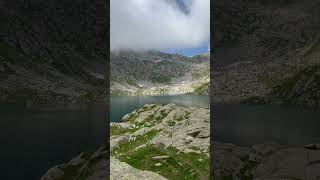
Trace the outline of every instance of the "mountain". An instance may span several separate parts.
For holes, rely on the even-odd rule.
[[[20,0],[14,2],[6,0],[0,3],[0,97],[0,103],[22,103],[26,104],[51,103],[86,102],[95,101],[99,96],[107,93],[106,89],[108,85],[107,76],[108,63],[107,56],[108,48],[106,42],[108,29],[105,25],[107,21],[106,11],[107,7],[107,3],[86,0],[68,1],[59,1],[51,0],[45,1],[32,0],[28,1]]]
[[[320,1],[307,0],[303,2],[296,0],[273,1],[255,0],[250,0],[246,1],[238,0],[234,1],[230,0],[218,1],[213,2],[213,7],[215,32],[214,35],[215,42],[214,53],[217,59],[215,68],[231,64],[235,62],[252,60],[259,61],[269,61],[273,59],[305,46],[318,36],[319,22],[320,17],[318,9]]]
[[[143,95],[176,94],[194,93],[201,94],[209,94],[209,55],[199,55],[191,58],[175,54],[168,54],[156,51],[116,51],[111,53],[110,65],[111,77],[111,94],[118,95]]]
[[[320,30],[320,14],[317,8],[320,2],[307,0],[303,2],[295,0],[277,1],[271,1],[255,0],[243,1],[237,0],[235,1],[215,1],[214,6],[216,11],[214,11],[216,32],[215,34],[216,44],[214,55],[213,94],[215,101],[249,103],[279,103],[303,105],[318,106],[320,99],[319,66],[320,52],[319,44]]]

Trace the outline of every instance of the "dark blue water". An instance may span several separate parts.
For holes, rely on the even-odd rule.
[[[265,105],[261,106],[253,105],[227,105],[219,104],[214,106],[213,111],[214,116],[212,119],[211,123],[214,123],[214,137],[216,141],[227,142],[233,143],[239,145],[249,146],[255,144],[267,142],[276,142],[283,145],[292,146],[303,146],[312,143],[320,143],[320,111],[308,108],[290,106],[272,105]]]
[[[186,95],[176,95],[174,96],[111,96],[110,99],[110,120],[113,122],[119,122],[122,118],[122,117],[128,113],[132,112],[132,111],[141,107],[146,104],[163,104],[163,105],[171,103],[175,103],[176,105],[185,106],[190,106],[209,107],[210,105],[210,97],[208,96]]]
[[[107,133],[106,125],[107,121],[107,110],[105,105],[94,105],[90,106],[54,107],[36,107],[32,108],[16,107],[0,107],[0,140],[1,144],[0,153],[0,180],[34,180],[39,179],[50,167],[68,161],[83,151],[92,151],[105,142]]]

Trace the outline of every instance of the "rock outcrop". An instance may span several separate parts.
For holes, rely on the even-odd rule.
[[[92,153],[82,153],[78,156],[66,163],[59,165],[53,167],[46,172],[40,180],[74,180],[78,179],[91,180],[105,180],[108,175],[109,175],[107,167],[108,161],[109,151],[105,146],[101,146],[96,152]]]
[[[210,131],[209,108],[189,107],[180,107],[173,104],[169,104],[164,106],[153,104],[146,104],[140,109],[134,111],[123,117],[122,122],[118,123],[111,123],[111,138],[110,143],[111,155],[115,158],[127,163],[138,169],[152,171],[157,173],[168,179],[172,179],[174,177],[178,179],[209,179],[210,175]]]
[[[213,148],[213,167],[215,179],[222,180],[226,179],[231,180],[237,180],[241,179],[252,180],[273,180],[288,179],[315,180],[320,177],[320,144],[310,144],[303,147],[286,147],[273,142],[258,144],[248,147],[242,147],[229,143],[215,142],[210,148],[210,134],[209,108],[189,107],[180,107],[173,104],[164,105],[146,104],[143,107],[125,115],[120,123],[111,123],[110,156],[110,178],[114,180],[133,179],[210,179],[210,149]],[[42,180],[83,179],[105,179],[108,175],[108,171],[107,167],[109,152],[106,147],[102,147],[94,153],[82,153],[77,157],[67,163],[53,167],[43,176]]]
[[[167,179],[155,173],[148,171],[143,171],[136,169],[125,163],[120,161],[113,157],[110,157],[110,180],[154,180],[165,180]]]
[[[319,178],[320,172],[320,153],[319,149],[309,149],[301,147],[293,148],[281,146],[275,143],[270,143],[258,144],[251,147],[240,147],[232,144],[220,143],[215,143],[214,147],[215,163],[215,175],[217,179],[225,178],[230,179],[241,179],[264,180],[297,179],[305,180],[309,179],[311,180]],[[314,146],[306,146],[309,147],[316,147]]]

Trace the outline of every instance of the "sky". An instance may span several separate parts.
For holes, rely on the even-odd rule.
[[[111,50],[127,49],[132,50],[158,50],[163,52],[179,54],[190,56],[208,52],[210,39],[210,0],[111,0],[110,17],[110,42]]]

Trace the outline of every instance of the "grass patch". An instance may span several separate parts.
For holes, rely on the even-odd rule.
[[[151,105],[146,105],[148,106],[144,105],[141,109],[139,109],[138,113],[140,113],[148,111],[153,109],[157,107],[159,105],[153,104]]]
[[[110,126],[110,136],[121,135],[128,133],[133,133],[137,131],[139,129],[137,128],[131,128],[133,129],[129,128],[123,128],[116,126]]]
[[[184,117],[185,119],[189,119],[190,117],[191,111],[190,113],[187,109],[185,112],[185,116]]]
[[[166,123],[170,126],[173,126],[177,123],[175,121],[171,120]]]
[[[210,179],[210,162],[209,157],[203,154],[189,153],[179,153],[175,148],[170,148],[166,150],[162,150],[157,148],[153,146],[147,146],[144,148],[142,148],[137,151],[129,152],[126,156],[122,156],[120,160],[125,162],[138,169],[147,170],[155,172],[169,179],[193,180],[196,179]],[[168,158],[155,160],[151,158],[155,156],[171,156]],[[161,166],[155,166],[156,163],[161,163]]]
[[[184,116],[179,116],[179,117],[176,115],[174,115],[173,119],[176,121],[182,121],[184,118]]]
[[[127,142],[127,143],[120,144],[117,148],[113,149],[111,153],[113,156],[120,157],[121,160],[121,157],[126,155],[128,153],[132,151],[137,147],[148,142],[150,140],[159,132],[155,130],[153,130],[148,132],[142,136],[137,137],[136,140]]]

